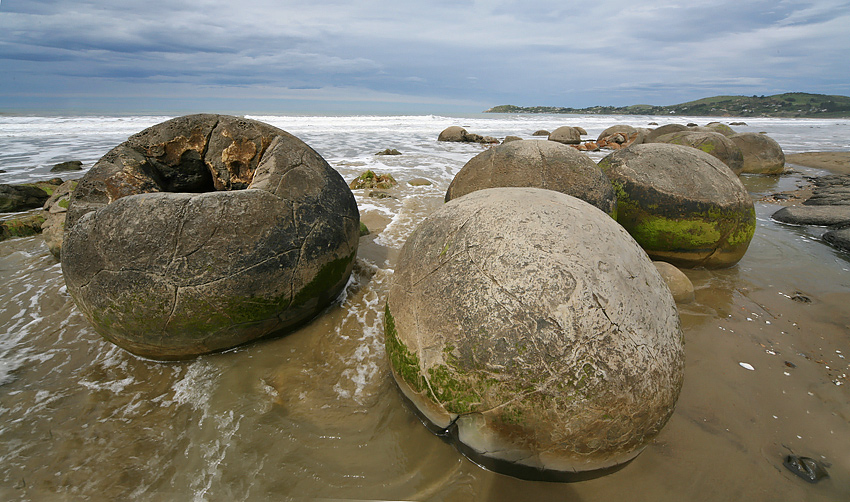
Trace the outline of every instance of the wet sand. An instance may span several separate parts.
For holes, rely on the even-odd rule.
[[[293,334],[187,362],[163,364],[134,357],[101,340],[77,311],[62,284],[61,272],[39,236],[0,242],[0,301],[23,303],[26,316],[4,321],[35,355],[0,390],[1,436],[7,458],[0,468],[0,500],[273,500],[296,499],[557,501],[634,500],[645,501],[791,500],[826,501],[850,500],[850,256],[819,242],[819,229],[785,225],[769,220],[778,203],[756,202],[758,229],[746,256],[730,270],[685,270],[697,289],[695,302],[680,306],[686,353],[685,382],[673,417],[655,441],[624,469],[597,479],[569,484],[525,481],[483,470],[427,429],[404,403],[385,362],[380,315],[398,248],[378,242],[375,237],[393,223],[378,214],[363,219],[374,233],[361,239],[357,267],[345,301]],[[755,200],[807,184],[802,171],[778,177],[744,176],[743,180]],[[790,452],[824,462],[831,477],[811,485],[784,468],[782,461]],[[440,195],[414,199],[414,188],[404,187],[393,204],[407,208],[415,220],[443,204]]]
[[[827,170],[835,174],[850,174],[850,152],[844,151],[836,152],[809,152],[790,154],[786,155],[786,163]]]

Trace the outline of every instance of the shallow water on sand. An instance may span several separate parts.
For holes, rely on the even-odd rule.
[[[176,364],[141,360],[103,341],[80,314],[65,291],[60,268],[38,236],[0,242],[0,497],[4,500],[264,500],[297,499],[518,500],[850,500],[850,294],[850,257],[819,242],[820,231],[783,225],[768,218],[779,206],[757,202],[758,229],[746,257],[733,269],[686,271],[696,286],[696,302],[679,307],[686,341],[686,379],[675,414],[657,439],[626,468],[596,480],[567,484],[522,481],[481,469],[426,429],[404,404],[389,373],[384,354],[380,312],[398,250],[416,225],[439,206],[450,179],[481,146],[436,143],[437,133],[449,125],[464,125],[472,132],[496,136],[512,134],[530,138],[532,131],[564,124],[584,126],[593,137],[610,124],[671,123],[658,117],[255,117],[291,131],[315,148],[349,181],[366,169],[392,173],[401,183],[387,200],[356,191],[362,217],[373,233],[361,239],[356,269],[343,297],[312,323],[287,336]],[[47,178],[50,164],[77,158],[89,164],[130,134],[164,119],[157,117],[63,119],[0,117],[0,184]],[[850,121],[809,121],[746,119],[750,126],[735,129],[766,131],[788,151],[849,149]],[[782,459],[791,452],[824,461],[831,477],[812,486],[783,468]],[[802,169],[796,175],[742,178],[754,197],[791,189],[817,170]],[[432,186],[414,187],[405,183],[416,176],[432,180]],[[375,157],[383,148],[399,148],[401,157]],[[678,119],[703,124],[712,119]]]

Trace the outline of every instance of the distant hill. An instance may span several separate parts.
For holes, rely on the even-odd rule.
[[[546,106],[522,107],[511,105],[502,105],[491,108],[483,113],[545,113],[568,114],[587,114],[664,115],[719,116],[752,117],[850,117],[850,96],[801,93],[785,93],[771,96],[716,96],[670,106],[634,105],[624,107],[604,106],[597,106],[586,108],[552,107]]]

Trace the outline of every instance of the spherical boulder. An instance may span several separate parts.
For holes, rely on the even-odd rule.
[[[742,172],[754,174],[779,174],[783,172],[785,168],[785,155],[779,144],[774,140],[765,134],[753,133],[743,133],[734,135],[729,138],[735,145],[739,147],[743,155],[743,165]]]
[[[466,163],[450,184],[445,197],[446,202],[481,189],[500,187],[534,187],[558,191],[581,199],[616,217],[616,200],[612,186],[607,178],[593,161],[573,148],[555,142],[542,140],[523,140],[507,143],[484,151]]]
[[[661,276],[669,288],[676,303],[689,303],[695,300],[695,292],[693,284],[689,278],[679,269],[673,265],[667,262],[655,261],[653,263]]]
[[[611,181],[618,198],[617,220],[655,260],[666,261],[681,267],[691,268],[695,267],[720,268],[732,266],[744,256],[756,227],[754,206],[746,189],[736,175],[724,164],[714,157],[694,148],[664,143],[649,143],[614,152],[600,161],[599,166]]]
[[[498,188],[481,190],[449,202],[423,222],[405,243],[398,259],[385,308],[385,342],[393,376],[403,392],[435,427],[453,431],[465,452],[498,470],[508,466],[570,473],[608,468],[632,460],[660,431],[673,411],[683,379],[683,342],[676,308],[669,290],[644,252],[614,220],[584,201],[554,191],[531,188]]]
[[[469,134],[466,129],[459,126],[450,126],[441,131],[438,137],[438,141],[449,142],[465,142]]]
[[[307,145],[285,131],[260,122],[236,117],[204,114],[176,118],[142,131],[105,154],[78,183],[68,207],[61,261],[67,288],[79,308],[103,337],[137,355],[157,359],[181,359],[225,349],[292,328],[316,315],[339,295],[352,269],[359,238],[359,215],[354,197],[341,176]]]
[[[686,146],[698,149],[715,157],[728,166],[736,175],[741,173],[744,165],[743,154],[740,148],[729,138],[722,134],[715,132],[697,131],[689,130],[664,135],[654,138],[651,142],[660,143],[666,143]]]
[[[723,136],[731,137],[737,133],[728,125],[724,124],[720,122],[709,122],[705,127],[713,131],[725,135]]]
[[[548,140],[564,144],[579,144],[581,140],[579,131],[570,126],[562,126],[549,133]]]
[[[648,132],[644,140],[644,144],[645,143],[653,142],[654,139],[660,136],[667,134],[689,130],[689,128],[682,124],[668,124],[655,128]]]

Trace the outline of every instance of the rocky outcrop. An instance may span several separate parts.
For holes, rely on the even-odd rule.
[[[666,143],[686,146],[698,149],[716,158],[728,166],[736,175],[741,173],[744,168],[744,157],[740,148],[729,138],[720,133],[688,130],[655,137],[651,142],[660,143]]]
[[[488,149],[467,162],[454,178],[447,191],[445,198],[447,202],[478,190],[497,187],[534,187],[558,191],[584,200],[612,216],[616,215],[616,199],[611,184],[596,164],[586,156],[567,146],[551,141],[526,140],[509,143]]]
[[[525,467],[527,473],[556,472],[568,476],[619,465],[635,457],[659,432],[672,414],[682,383],[684,363],[683,341],[675,304],[666,285],[644,252],[614,220],[587,203],[558,192],[531,188],[497,188],[478,191],[447,203],[421,223],[402,248],[387,298],[384,321],[386,350],[395,382],[433,427],[455,434],[465,453],[495,469]]]
[[[662,143],[649,143],[614,152],[603,159],[599,165],[612,182],[618,199],[617,219],[654,260],[670,262],[676,266],[690,268],[696,267],[719,268],[732,266],[744,256],[756,227],[754,205],[741,181],[727,166],[715,158],[694,148]]]
[[[799,225],[806,225],[831,227],[823,236],[824,241],[840,249],[850,252],[850,229],[850,184],[850,175],[829,175],[813,179],[814,186],[810,199],[804,200],[803,205],[786,207],[779,210],[772,215],[772,219],[784,223]]]
[[[67,289],[79,308],[102,336],[135,354],[156,359],[180,359],[227,348],[291,329],[315,316],[338,296],[349,276],[359,241],[359,216],[354,198],[342,177],[306,144],[284,131],[261,122],[223,115],[191,115],[167,121],[134,135],[101,158],[78,183],[68,208],[61,261]]]
[[[779,144],[767,135],[755,133],[741,133],[728,137],[741,151],[743,155],[743,163],[742,172],[754,174],[781,174],[785,169],[785,155]]]

